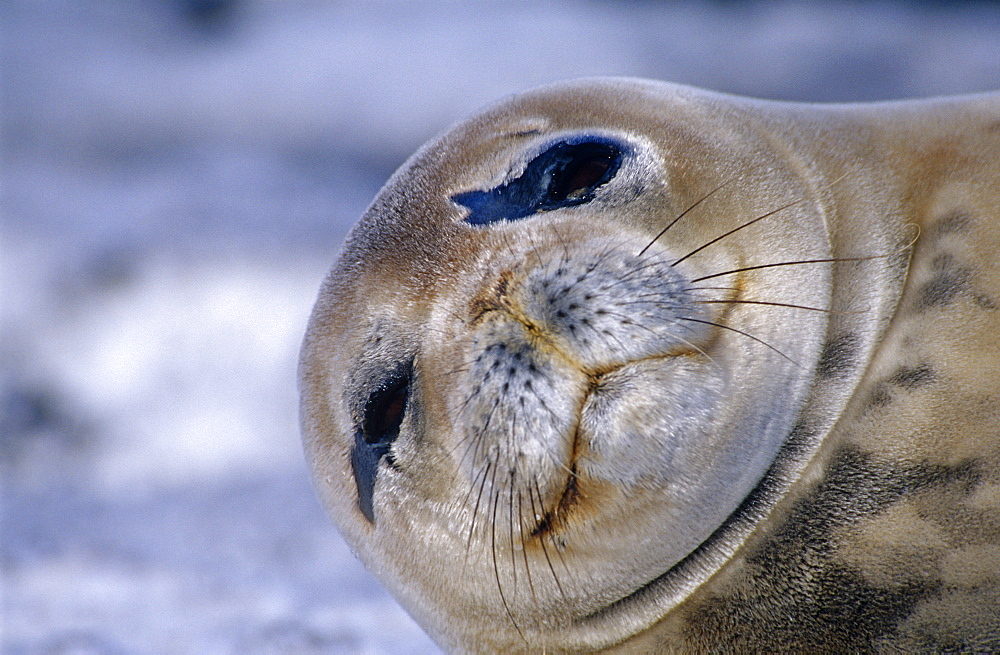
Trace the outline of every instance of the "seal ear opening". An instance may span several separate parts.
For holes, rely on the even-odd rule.
[[[363,408],[361,423],[355,433],[355,443],[351,455],[352,467],[357,487],[359,508],[368,520],[374,524],[373,494],[379,463],[384,458],[392,465],[393,459],[390,447],[397,437],[408,405],[411,376],[411,365],[407,364],[402,370],[395,371],[384,378],[369,394]]]

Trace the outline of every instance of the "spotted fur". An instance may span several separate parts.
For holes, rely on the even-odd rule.
[[[975,207],[950,210],[931,219],[914,252],[905,294],[873,363],[841,422],[825,438],[824,451],[733,561],[650,632],[623,644],[622,651],[742,653],[749,652],[801,652],[1000,653],[1000,313],[992,299],[1000,296],[1000,198],[984,194]],[[833,380],[848,359],[850,334],[831,340],[819,365],[820,376]],[[975,162],[972,175],[986,179],[999,174],[996,162]],[[948,176],[961,179],[968,171],[954,170]]]

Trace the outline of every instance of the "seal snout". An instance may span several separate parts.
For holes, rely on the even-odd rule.
[[[468,304],[474,335],[468,343],[465,371],[467,395],[456,399],[457,425],[462,427],[462,461],[474,483],[507,500],[522,495],[534,509],[524,531],[544,532],[560,518],[569,489],[577,489],[576,461],[587,446],[580,443],[580,421],[600,378],[638,362],[700,351],[696,343],[704,340],[705,323],[687,320],[704,314],[682,274],[666,257],[654,251],[638,256],[635,246],[608,245],[607,240],[568,251],[563,246],[527,254],[515,265],[502,267],[485,289]]]

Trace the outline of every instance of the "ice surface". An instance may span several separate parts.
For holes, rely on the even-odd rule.
[[[295,374],[298,345],[315,292],[340,240],[392,169],[425,140],[477,107],[518,89],[566,77],[613,74],[653,77],[759,96],[803,100],[863,100],[995,89],[1000,81],[1000,11],[988,3],[640,2],[353,2],[160,0],[134,2],[9,0],[0,5],[0,99],[2,103],[0,391],[2,499],[0,537],[3,653],[427,653],[437,649],[355,560],[313,498],[297,438]]]

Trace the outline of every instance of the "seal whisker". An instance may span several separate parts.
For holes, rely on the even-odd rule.
[[[436,374],[442,377],[450,376],[462,373],[469,373],[471,369],[467,366],[461,366],[451,370],[443,372]]]
[[[466,434],[452,447],[448,449],[448,455],[455,456],[458,450],[464,446],[462,455],[459,458],[459,464],[464,465],[468,456],[472,455],[475,444],[475,438],[479,435],[470,434]]]
[[[659,300],[660,296],[655,296],[647,300],[642,299],[618,303],[624,307],[635,306],[639,307],[646,306],[650,306],[672,310],[678,310],[684,306],[677,303]],[[623,324],[634,326],[639,329],[644,330],[654,336],[659,336],[656,331],[640,322],[634,321],[632,316],[618,312],[607,310],[607,315],[620,318]],[[664,319],[676,324],[676,320],[666,317]],[[615,339],[621,344],[620,340]]]
[[[583,324],[588,328],[600,339],[602,334],[613,339],[623,351],[628,347],[610,330],[600,330],[589,322]],[[620,317],[624,319],[628,319],[628,317],[620,313],[607,310],[607,315]],[[645,326],[639,324],[639,326],[649,331],[650,333],[655,334],[652,330]]]
[[[678,259],[673,262],[670,266],[675,266],[690,257],[729,236],[754,224],[764,219],[774,215],[782,211],[805,201],[805,199],[794,201],[770,211],[751,220],[711,240]]]
[[[517,251],[514,246],[510,239],[510,235],[502,232],[498,234],[500,239],[503,243],[503,245],[511,256],[516,261],[518,257]]]
[[[518,537],[521,544],[521,552],[527,581],[533,604],[537,610],[539,605],[530,569],[530,561],[528,555],[528,550],[524,532],[523,497],[521,489],[518,489],[517,498],[518,530]]]
[[[464,495],[456,499],[450,506],[451,511],[462,509],[460,508],[470,506],[470,501],[473,495],[476,491],[477,484],[480,484],[480,477],[488,468],[475,472],[470,481],[469,487]],[[457,481],[460,474],[458,469],[452,476],[453,481]],[[471,523],[474,522],[475,516],[474,511]],[[477,494],[481,497],[482,488]],[[479,499],[477,495],[477,504],[478,506]],[[471,534],[469,539],[471,542]]]
[[[496,502],[501,501],[503,490],[503,484],[506,483],[507,489],[506,516],[508,523],[508,545],[510,557],[512,584],[513,582],[512,598],[516,599],[517,593],[517,561],[514,546],[513,505],[513,497],[516,478],[518,454],[513,451],[514,441],[510,437],[516,434],[518,430],[518,415],[514,414],[511,418],[508,428],[503,434],[509,438],[503,443],[503,452],[497,454],[497,468],[501,467],[501,462],[505,462],[509,467],[507,474],[500,479],[501,487],[496,489]]]
[[[575,471],[560,460],[556,456],[549,452],[545,450],[545,454],[556,467],[562,470],[571,478],[575,477],[576,475]]]
[[[554,539],[550,533],[548,538],[553,538],[553,544],[555,548],[556,555],[561,563],[565,573],[568,577],[572,578],[573,576],[572,572],[569,567],[559,545],[554,542]]]
[[[659,258],[648,258],[641,261],[640,265],[634,266],[632,270],[618,278],[619,282],[631,281],[641,274],[648,276],[652,271],[654,275],[658,266],[668,265],[665,259]]]
[[[539,542],[545,559],[557,589],[561,597],[566,601],[567,598],[554,567],[545,542],[547,534],[538,534]],[[531,493],[531,489],[529,486],[529,498],[531,501],[532,511],[534,517],[542,516],[544,521],[544,508],[542,501],[541,493],[536,479],[534,482],[534,490],[537,495],[539,502],[539,507],[535,507],[534,497]]]
[[[571,251],[569,244],[560,230],[558,224],[552,224],[551,229],[557,240],[562,247],[562,261],[564,262],[569,260]],[[543,262],[539,257],[538,259],[539,267],[545,266],[547,262]]]
[[[464,399],[460,405],[459,404],[458,410],[460,413],[465,411],[470,403],[479,395],[479,389],[474,387],[468,394],[466,394]]]
[[[799,364],[778,349],[759,338],[736,328],[720,323],[698,319],[687,317],[678,317],[678,319],[688,321],[710,325],[732,331],[747,337],[761,344],[770,349],[799,368],[802,368]]]
[[[544,454],[559,468],[563,470],[571,477],[575,477],[576,475],[575,471],[560,460],[555,455],[544,449]],[[535,397],[541,407],[547,411],[552,418],[558,421],[561,416],[548,406],[544,398],[536,393],[535,392]]]
[[[473,459],[478,458],[480,445],[484,443],[485,439],[484,435],[488,433],[489,428],[498,408],[503,400],[502,395],[497,395],[494,400],[493,404],[487,413],[480,432],[475,435],[478,437],[473,455]]]
[[[771,263],[738,268],[729,270],[700,277],[690,280],[691,284],[718,277],[749,271],[784,266],[862,261],[870,261],[889,258],[911,249],[919,238],[920,234],[920,226],[916,226],[916,235],[908,244],[894,251],[885,254],[853,257],[827,258]]]
[[[509,545],[513,583],[513,595],[516,599],[517,593],[517,562],[516,551],[514,547],[514,504],[513,500],[516,475],[516,464],[511,467],[509,476],[508,495],[507,510],[508,508],[508,519]]]
[[[510,569],[514,584],[513,598],[517,598],[517,550],[514,546],[514,488],[516,484],[517,476],[517,464],[511,466],[507,496],[507,521],[508,543],[510,550]],[[520,514],[518,514],[518,521],[520,521]],[[520,530],[520,523],[518,527]]]
[[[620,251],[621,247],[614,247],[610,244],[604,244],[601,250],[596,255],[591,263],[585,270],[585,274],[589,275],[611,259]]]
[[[730,183],[732,180],[727,180],[717,187],[705,195],[700,198],[679,214],[650,241],[636,256],[642,257],[673,225],[703,202]]]
[[[617,304],[624,306],[637,305],[637,306],[648,305],[654,305],[660,307],[679,307],[684,305],[678,300],[665,300],[665,298],[674,298],[674,294],[667,294],[663,292],[655,291],[649,291],[642,293],[633,293],[631,297],[628,301],[623,301],[619,300]]]
[[[480,439],[479,433],[467,432],[464,436],[459,439],[452,448],[448,450],[453,457],[460,448],[464,446],[464,453],[459,459],[460,463],[464,463],[467,456],[472,455],[473,461],[478,454]],[[464,411],[473,397],[479,393],[474,389],[460,406],[459,411]]]
[[[868,310],[841,311],[786,303],[763,301],[735,299],[729,300],[696,300],[691,302],[702,304],[747,304],[767,306],[783,307],[815,311],[832,314],[862,314]]]
[[[687,291],[718,291],[737,292],[741,290],[737,287],[698,287],[692,286],[685,289]]]
[[[488,474],[493,462],[488,462],[483,472],[482,478],[479,485],[476,501],[469,524],[469,530],[466,547],[466,557],[468,557],[474,535],[479,508],[482,500]]]
[[[500,466],[494,467],[494,475],[491,481],[492,509],[492,515],[490,525],[490,542],[492,554],[492,561],[495,579],[500,597],[505,611],[510,621],[521,638],[526,644],[528,643],[515,619],[503,588],[500,572],[498,557],[496,536],[497,520],[497,513],[499,504],[500,492],[495,488],[496,476]]]
[[[608,311],[608,315],[620,318],[623,323],[634,326],[649,333],[653,337],[660,336],[657,332],[643,323],[633,321],[631,317],[623,313]],[[650,305],[657,305],[657,301],[642,301],[638,302],[620,303],[624,306],[649,304]],[[607,334],[611,337],[624,349],[625,345],[616,337],[612,334]],[[674,305],[664,303],[669,309],[675,309]],[[685,341],[687,343],[704,354],[700,349]],[[680,336],[672,335],[681,340],[684,341]],[[682,327],[691,330],[686,326],[677,326]],[[675,325],[677,321],[671,320]],[[596,332],[596,328],[591,328]]]
[[[485,435],[489,434],[491,425],[501,407],[506,406],[510,393],[504,388],[494,395],[491,407],[485,411],[482,425],[475,430],[469,431],[450,449],[451,455],[455,454],[458,448],[465,446],[465,452],[459,460],[463,462],[471,455],[473,463],[481,457],[481,449],[487,440]],[[478,395],[478,388],[474,388],[465,398],[458,411],[464,412],[469,406],[474,397]],[[512,430],[516,428],[516,423],[509,426]],[[516,413],[512,419],[516,422],[518,417]]]

